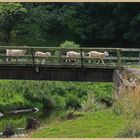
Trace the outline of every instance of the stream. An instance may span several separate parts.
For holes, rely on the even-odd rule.
[[[54,121],[55,120],[59,119],[65,116],[65,112],[66,112],[65,110],[57,109],[48,109],[44,110],[40,110],[37,112],[30,112],[15,114],[6,114],[0,118],[0,137],[3,137],[2,134],[7,125],[12,125],[16,134],[16,137],[26,137],[28,135],[26,131],[26,135],[25,132],[24,128],[26,128],[27,123],[27,119],[33,116],[35,116],[38,121],[39,121],[40,125],[40,127],[43,127],[43,124],[47,124],[46,125]]]

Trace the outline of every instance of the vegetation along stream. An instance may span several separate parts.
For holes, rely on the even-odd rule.
[[[23,129],[27,127],[27,123],[28,119],[34,116],[39,123],[40,124],[39,129],[49,124],[53,123],[57,120],[61,122],[61,120],[66,120],[63,118],[65,118],[68,111],[70,115],[74,111],[87,111],[93,108],[96,110],[97,107],[95,101],[94,103],[90,105],[91,101],[88,99],[93,99],[93,94],[96,99],[96,102],[98,102],[105,105],[106,106],[111,106],[113,102],[113,84],[111,83],[96,83],[86,82],[88,83],[73,82],[39,81],[5,80],[1,80],[0,83],[0,96],[1,94],[0,103],[0,112],[5,115],[1,117],[0,118],[0,131],[2,134],[7,125],[11,125],[16,133],[16,134],[25,133]],[[14,111],[24,109],[31,109],[33,108],[37,108],[40,110],[37,112],[29,112],[10,114]],[[89,102],[88,106],[86,102]],[[73,117],[69,116],[69,119]]]

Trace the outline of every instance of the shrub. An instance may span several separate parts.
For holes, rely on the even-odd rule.
[[[108,107],[112,106],[114,101],[113,92],[114,94],[113,85],[111,84],[101,83],[97,83],[99,84],[95,85],[93,91],[94,91],[94,95],[97,101],[107,106]]]
[[[54,106],[57,108],[65,108],[66,107],[65,98],[60,96],[54,96],[49,98],[52,98],[54,101]]]
[[[73,95],[69,95],[66,99],[66,107],[69,108],[73,108],[77,109],[81,107],[80,103],[81,105],[80,100],[80,99]]]
[[[81,46],[79,44],[75,44],[75,42],[71,41],[67,41],[63,42],[60,46],[62,48],[79,48]]]

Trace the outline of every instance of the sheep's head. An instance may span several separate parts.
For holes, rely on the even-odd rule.
[[[46,52],[47,57],[48,56],[51,56],[51,53],[50,52]]]
[[[105,56],[109,56],[109,53],[106,51],[104,52]]]

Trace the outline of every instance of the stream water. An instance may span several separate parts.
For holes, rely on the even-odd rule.
[[[27,119],[33,116],[37,117],[35,118],[39,121],[41,128],[44,124],[48,124],[54,121],[55,120],[59,119],[65,116],[65,110],[55,109],[44,109],[46,110],[41,110],[37,112],[30,112],[15,114],[6,114],[2,117],[0,119],[0,132],[1,136],[0,137],[3,137],[2,134],[4,130],[7,125],[12,125],[17,136],[23,135],[24,137],[24,128],[26,128],[27,123]]]

